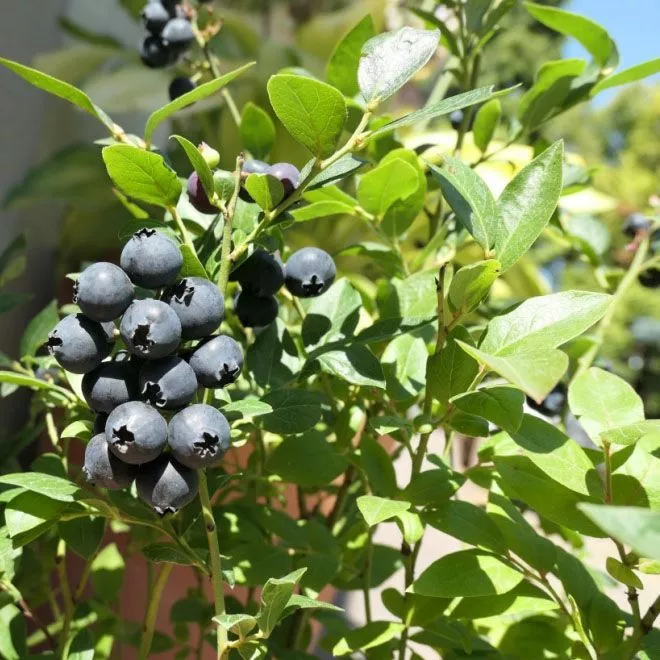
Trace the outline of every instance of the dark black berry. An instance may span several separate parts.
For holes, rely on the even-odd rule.
[[[182,336],[186,339],[203,338],[213,333],[220,324],[224,315],[224,299],[217,286],[212,282],[203,278],[195,277],[189,277],[180,281],[168,289],[163,296],[163,300],[168,303],[180,319],[182,330]]]
[[[145,299],[132,302],[122,319],[120,327],[120,334],[129,351],[139,357],[147,359],[156,359],[167,356],[176,350],[181,340],[182,332],[180,320],[175,311],[164,302],[153,299]]]
[[[122,315],[134,298],[134,288],[127,274],[119,267],[111,263],[99,262],[88,267],[79,275],[74,288],[74,300],[85,315],[93,320],[104,322],[112,321]]]
[[[638,280],[641,285],[646,288],[655,289],[660,288],[660,268],[649,268],[640,273]]]
[[[129,487],[137,476],[138,466],[128,464],[122,461],[109,451],[109,447],[104,433],[99,433],[92,438],[86,446],[83,471],[87,481],[94,485],[110,489],[119,489]]]
[[[140,371],[139,377],[141,398],[153,406],[164,409],[179,409],[192,401],[197,390],[197,381],[195,373],[190,365],[179,357],[173,356],[158,360],[146,362]]]
[[[191,23],[187,18],[177,17],[169,21],[162,31],[160,36],[163,41],[168,47],[180,53],[187,49],[195,41],[195,34]]]
[[[558,383],[554,388],[541,403],[537,403],[533,398],[527,396],[527,404],[535,410],[548,417],[555,417],[561,415],[565,404],[567,393],[566,386],[562,383]]]
[[[652,225],[651,220],[640,213],[633,213],[627,217],[622,226],[622,231],[627,237],[634,238],[639,232],[648,232]]]
[[[172,101],[195,89],[196,87],[195,83],[190,78],[182,76],[174,79],[171,82],[168,89],[169,97]]]
[[[221,335],[209,340],[197,348],[190,358],[189,363],[196,375],[199,383],[205,387],[212,388],[219,388],[224,387],[236,381],[242,369],[244,359],[241,345],[229,336]]]
[[[231,275],[231,281],[238,281],[243,289],[262,297],[270,296],[276,294],[284,283],[284,267],[278,255],[274,255],[262,249],[256,249]]]
[[[67,316],[61,320],[49,335],[47,346],[49,352],[65,370],[78,374],[90,372],[98,366],[111,350],[112,342],[102,324],[92,320],[81,314]]]
[[[336,266],[331,256],[325,251],[312,247],[308,247],[295,252],[288,260],[285,267],[285,283],[287,288],[294,296],[304,298],[316,297],[324,293],[334,282],[336,275]]]
[[[219,213],[218,208],[212,205],[205,191],[197,173],[193,172],[188,179],[187,190],[189,200],[192,206],[201,213],[208,214],[215,214]]]
[[[146,37],[141,45],[140,52],[140,58],[145,65],[150,68],[163,68],[173,65],[176,61],[178,57],[178,53],[163,42],[161,37],[152,35]]]
[[[173,514],[190,502],[195,498],[198,490],[198,476],[196,471],[183,465],[170,455],[164,454],[155,460],[141,467],[136,479],[136,486],[139,497],[156,511],[161,516],[169,513]]]
[[[153,229],[143,228],[134,234],[122,250],[120,262],[122,268],[136,285],[150,289],[160,288],[168,285],[175,279],[183,263],[181,252],[178,245],[170,238],[164,234]]]
[[[171,18],[170,12],[165,8],[161,2],[156,1],[147,3],[141,12],[141,16],[145,27],[152,35],[156,36],[160,35],[162,31]]]
[[[136,369],[130,362],[121,361],[103,363],[93,370],[85,375],[82,381],[82,392],[89,407],[96,412],[109,413],[120,405],[137,398],[138,390],[138,382]]]
[[[278,314],[279,306],[276,298],[272,296],[262,298],[253,294],[248,291],[242,291],[237,297],[235,303],[235,311],[241,323],[245,327],[261,327],[266,326],[273,322]]]

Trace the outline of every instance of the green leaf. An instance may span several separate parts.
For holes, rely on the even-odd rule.
[[[76,420],[63,429],[60,434],[60,438],[79,438],[84,440],[88,440],[91,438],[93,430],[93,423],[85,420]]]
[[[476,546],[480,546],[499,554],[506,554],[507,548],[503,537],[499,529],[484,510],[468,502],[455,500],[449,502],[441,508],[439,512],[425,516],[425,520],[434,527],[465,543]]]
[[[213,173],[211,169],[204,159],[198,148],[191,142],[182,136],[176,135],[169,136],[178,142],[185,152],[195,171],[198,175],[205,192],[210,200],[215,194],[215,187]]]
[[[331,288],[323,295],[313,299],[307,310],[307,313],[302,326],[302,336],[305,347],[309,350],[321,345],[347,338],[352,338],[359,319],[359,313],[362,306],[362,299],[359,293],[348,280],[342,278],[333,284]]]
[[[458,159],[446,156],[444,160],[446,166],[442,169],[430,165],[431,173],[439,183],[444,197],[455,213],[460,223],[475,239],[485,250],[489,250],[495,242],[500,222],[498,215],[498,210],[492,194],[483,179],[470,167]]]
[[[272,210],[281,202],[284,197],[284,188],[282,183],[275,177],[269,174],[261,174],[253,173],[248,176],[245,182],[245,187],[253,199],[263,210],[268,211]]]
[[[474,140],[477,147],[484,153],[485,153],[495,133],[499,124],[502,112],[501,103],[499,99],[495,98],[482,105],[477,112],[474,120],[473,129]]]
[[[344,179],[353,174],[366,165],[367,161],[352,154],[346,154],[315,176],[310,182],[306,189],[305,197],[312,201],[312,197],[311,192],[328,186]],[[313,159],[301,170],[301,178],[305,178],[306,174],[311,171],[314,161]],[[353,200],[350,196],[335,188],[335,193],[339,193],[343,201]],[[353,205],[358,204],[353,201]]]
[[[128,145],[119,144],[103,148],[102,155],[109,175],[115,185],[124,193],[130,197],[162,207],[175,206],[181,194],[181,186],[175,172],[168,166],[160,155]]]
[[[568,356],[561,351],[549,348],[525,350],[501,357],[488,354],[461,341],[457,341],[458,345],[470,356],[484,366],[502,376],[512,384],[517,386],[534,399],[540,402],[550,393],[560,380],[568,368],[569,362]]]
[[[547,224],[555,210],[561,193],[562,174],[563,142],[559,140],[538,156],[514,177],[505,188],[497,203],[499,223],[499,231],[495,237],[495,253],[502,265],[503,272],[507,270],[526,253],[538,237]]]
[[[95,518],[78,518],[68,521],[63,521],[58,524],[60,534],[69,548],[84,559],[90,559],[98,549],[103,539],[105,531],[105,520],[99,517]]]
[[[601,432],[601,439],[613,444],[626,445],[634,444],[646,436],[651,436],[660,432],[660,420],[648,420],[613,429],[609,429],[605,432]]]
[[[420,337],[407,334],[397,337],[388,344],[380,359],[385,377],[387,392],[394,401],[404,401],[416,396],[422,391],[426,383],[426,364],[428,353],[425,341]]]
[[[158,125],[181,109],[210,96],[224,87],[237,77],[253,66],[256,62],[250,62],[239,68],[223,75],[199,86],[174,100],[152,113],[148,119],[145,128],[145,142],[150,143],[154,132]]]
[[[33,540],[42,534],[50,527],[55,524],[67,506],[65,502],[54,500],[34,492],[24,491],[14,496],[7,504],[4,512],[6,525],[15,547],[19,547]]]
[[[631,547],[633,551],[642,556],[651,559],[660,560],[660,512],[636,507],[625,507],[590,504],[580,504],[581,510],[605,532],[618,541]]]
[[[428,316],[394,317],[383,319],[366,328],[357,335],[356,340],[363,343],[368,344],[375,343],[398,336],[416,331],[430,325],[434,319]]]
[[[50,332],[57,324],[59,320],[57,309],[57,302],[53,300],[31,320],[21,338],[19,350],[22,357],[34,357],[38,349],[48,340],[48,336]]]
[[[510,433],[517,433],[523,418],[523,407],[525,400],[524,393],[520,390],[504,386],[494,386],[467,393],[454,397],[451,401],[454,406],[464,412],[482,417]]]
[[[213,621],[218,625],[228,631],[243,637],[248,635],[257,625],[257,619],[253,616],[246,614],[225,614],[213,617]]]
[[[413,7],[409,7],[409,10],[418,16],[428,24],[438,28],[441,32],[442,38],[441,43],[446,46],[451,53],[456,56],[460,56],[460,52],[456,38],[456,36],[452,30],[447,27],[446,23],[434,14],[434,13]]]
[[[445,345],[440,352],[428,357],[426,379],[428,389],[433,398],[444,405],[455,395],[465,392],[473,381],[479,370],[478,361],[459,346],[458,341],[466,345],[472,345],[471,336],[465,328],[459,325],[452,329],[447,338]]]
[[[307,569],[300,569],[280,578],[270,578],[264,586],[261,597],[262,601],[262,607],[257,618],[257,622],[261,630],[267,638],[271,633],[279,621],[291,597],[296,586]]]
[[[379,294],[378,306],[385,324],[390,324],[395,316],[404,318],[415,317],[436,318],[438,305],[437,292],[437,269],[426,271],[418,272],[402,280],[394,279],[387,284],[386,295]],[[365,334],[371,330],[367,329]]]
[[[373,131],[371,135],[372,139],[383,135],[399,128],[435,118],[441,116],[450,114],[455,111],[486,101],[493,97],[493,86],[491,85],[453,96],[408,114],[398,119],[383,125]]]
[[[562,109],[564,102],[571,91],[574,80],[584,72],[587,62],[581,59],[563,59],[544,63],[538,71],[534,85],[526,92],[520,101],[518,115],[523,126],[530,128],[538,126]]]
[[[381,218],[394,203],[411,195],[419,187],[418,174],[414,167],[401,158],[397,158],[375,168],[361,178],[357,193],[359,203],[362,208]]]
[[[402,496],[416,506],[442,506],[460,487],[465,481],[464,477],[444,466],[422,472],[402,491]]]
[[[51,499],[63,502],[72,502],[84,493],[76,484],[67,480],[57,477],[41,473],[15,473],[0,476],[0,484],[16,486],[45,496]]]
[[[142,549],[142,553],[147,560],[156,563],[169,563],[187,566],[193,565],[192,558],[185,553],[177,546],[170,543],[161,542],[157,542],[146,545]]]
[[[236,415],[243,419],[249,419],[272,412],[271,406],[255,398],[249,398],[241,399],[228,404],[221,409],[224,414],[233,416]]]
[[[601,80],[591,89],[590,93],[592,97],[605,90],[622,85],[641,80],[660,72],[660,58],[656,58],[615,73]]]
[[[637,433],[616,433],[617,427],[628,427],[644,420],[644,406],[641,398],[628,383],[616,375],[595,367],[591,367],[573,379],[569,387],[568,398],[571,410],[580,420],[588,434],[595,440],[610,441],[609,429],[615,429],[614,438],[626,440],[631,435],[638,438],[644,436],[643,429],[638,429]]]
[[[303,487],[316,487],[326,485],[332,481],[346,469],[348,464],[345,458],[336,452],[336,448],[324,438],[322,433],[315,431],[309,431],[303,435],[285,438],[276,448],[271,455],[267,463],[267,467],[269,471],[279,476],[283,481],[296,484]]]
[[[272,107],[284,126],[294,138],[309,150],[316,158],[325,158],[333,153],[346,121],[347,111],[343,95],[333,87],[312,78],[288,74],[279,74],[271,77],[268,83],[268,92]]]
[[[281,319],[277,319],[257,336],[254,343],[247,350],[247,363],[249,370],[259,387],[267,387],[276,388],[291,382],[301,370],[303,363],[297,347],[285,325]]]
[[[412,506],[410,502],[395,500],[369,495],[358,497],[357,502],[358,508],[368,526],[371,527],[396,516],[400,513],[408,510]]]
[[[185,244],[181,244],[180,249],[183,259],[182,267],[179,273],[179,278],[192,277],[198,277],[208,279],[208,276],[204,267],[200,261],[194,249]]]
[[[448,294],[448,301],[451,311],[465,314],[474,310],[488,294],[491,287],[501,272],[501,267],[499,262],[495,260],[487,260],[474,263],[460,268],[452,278]]]
[[[87,628],[84,628],[75,634],[68,651],[67,660],[94,660],[95,654],[95,644],[92,636]]]
[[[608,557],[606,560],[606,570],[610,576],[619,582],[628,586],[643,589],[643,583],[633,570],[616,559],[612,557]]]
[[[121,590],[124,577],[125,562],[115,543],[111,543],[104,547],[92,562],[91,569],[91,575],[93,586],[97,596],[102,598],[108,604],[112,603],[119,594]]]
[[[529,298],[511,312],[493,319],[489,324],[485,337],[480,346],[480,350],[491,355],[513,355],[522,351],[555,348],[577,337],[602,318],[610,304],[611,297],[607,295],[580,291],[568,291],[560,293]]]
[[[400,253],[394,251],[388,246],[384,244],[367,241],[349,246],[340,251],[336,256],[352,256],[354,255],[368,257],[384,270],[386,274],[396,276],[404,276],[404,267]]]
[[[24,660],[28,656],[26,638],[27,634],[26,627],[26,618],[22,611],[12,603],[6,603],[0,609],[0,656],[6,660]]]
[[[618,646],[622,641],[625,618],[623,613],[612,599],[602,593],[596,593],[589,603],[587,614],[587,624],[594,641],[594,646],[598,653],[603,655]]]
[[[332,650],[332,656],[342,656],[351,654],[357,651],[363,651],[378,647],[400,636],[405,627],[403,623],[398,623],[382,621],[374,621],[358,629],[350,631],[346,634],[337,642]],[[370,653],[369,657],[373,657]]]
[[[412,593],[436,597],[472,597],[498,595],[505,593],[516,587],[523,579],[523,575],[514,567],[492,554],[479,550],[465,550],[446,555],[432,564],[416,579],[408,590]]]
[[[108,129],[113,130],[114,122],[79,89],[65,82],[39,71],[4,58],[0,58],[0,64],[11,70],[32,85],[77,106],[103,123]]]
[[[612,472],[612,504],[618,505],[647,507],[656,510],[660,510],[660,458],[646,450],[641,443],[632,448],[623,450],[615,455],[616,461],[620,461],[619,456],[626,455],[627,459]]]
[[[286,610],[295,609],[319,609],[341,612],[344,610],[331,603],[314,599],[309,597],[298,594],[293,594],[287,604]]]
[[[23,387],[27,387],[34,390],[47,390],[56,391],[65,396],[69,394],[66,390],[48,381],[10,371],[0,371],[0,383],[7,383]]]
[[[366,346],[359,344],[352,345],[334,350],[323,352],[317,359],[323,371],[352,384],[365,387],[376,387],[382,389],[386,388],[383,373],[383,369],[380,362],[376,357]]]
[[[602,68],[615,68],[618,63],[618,53],[616,45],[606,30],[596,23],[583,16],[553,7],[533,3],[525,2],[525,6],[528,12],[541,23],[555,31],[574,38],[580,42]]]
[[[265,158],[270,152],[274,144],[276,136],[276,129],[273,121],[269,115],[261,108],[249,100],[244,106],[241,115],[240,132],[242,141],[245,148],[252,154],[254,158],[261,159]]]
[[[397,523],[401,530],[404,541],[411,547],[419,541],[420,541],[424,534],[425,527],[419,514],[408,511],[397,513]]]
[[[385,448],[375,439],[367,435],[363,435],[360,444],[360,457],[362,467],[366,474],[373,491],[387,497],[391,497],[395,495],[397,491],[397,485],[394,464],[392,458]]]
[[[315,393],[307,391],[290,389],[273,391],[263,398],[264,402],[272,407],[273,411],[260,419],[265,430],[282,435],[302,433],[313,427],[319,420],[321,416],[321,409],[319,398]]]
[[[377,100],[381,102],[394,94],[420,70],[430,59],[437,49],[440,37],[440,30],[421,30],[405,26],[394,32],[387,32],[372,38],[363,45],[357,75],[360,92],[367,103]]]
[[[20,234],[13,239],[0,255],[0,289],[12,281],[21,276],[25,269],[26,263],[26,258],[25,254],[26,246],[25,234]],[[8,206],[8,198],[6,198],[5,205]]]
[[[326,66],[326,77],[328,82],[350,98],[356,96],[359,90],[357,79],[357,72],[363,45],[370,39],[375,36],[376,32],[371,15],[367,15],[338,42]]]

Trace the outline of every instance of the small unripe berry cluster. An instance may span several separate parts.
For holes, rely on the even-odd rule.
[[[230,444],[230,426],[221,412],[206,404],[191,404],[200,386],[211,388],[225,387],[237,379],[243,366],[243,353],[239,344],[229,336],[213,335],[224,317],[224,297],[213,282],[200,277],[177,278],[183,262],[179,246],[163,233],[144,228],[133,235],[121,253],[120,267],[110,263],[95,263],[81,273],[76,283],[74,300],[82,312],[63,319],[50,334],[47,345],[50,352],[65,370],[83,375],[82,392],[90,408],[98,414],[95,434],[86,449],[84,471],[89,481],[105,488],[124,488],[135,480],[139,496],[161,514],[176,511],[197,495],[197,470],[219,463]],[[108,361],[115,339],[115,321],[126,350],[119,351]],[[155,290],[154,297],[136,300],[134,286]],[[183,351],[177,354],[183,340],[195,341]]]
[[[143,23],[148,33],[141,44],[140,55],[144,64],[151,68],[162,68],[176,64],[179,59],[190,47],[195,40],[195,35],[192,24],[182,5],[173,0],[149,0],[142,11]]]

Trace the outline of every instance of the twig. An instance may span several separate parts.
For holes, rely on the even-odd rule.
[[[149,655],[153,639],[158,612],[162,595],[170,575],[174,567],[174,564],[165,563],[158,576],[151,592],[145,618],[144,628],[139,651],[139,660],[147,660]]]
[[[241,175],[244,159],[241,153],[236,160],[236,165],[234,175],[235,186],[225,214],[225,221],[223,231],[223,236],[221,250],[221,263],[219,276],[218,287],[224,296],[225,295],[232,263],[231,254],[231,246],[233,222],[239,193],[241,184]]]

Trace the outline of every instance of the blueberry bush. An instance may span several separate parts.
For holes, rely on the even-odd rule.
[[[382,7],[355,23],[336,43],[326,64],[273,57],[278,70],[263,76],[272,62],[245,61],[226,67],[225,34],[235,50],[241,33],[214,2],[123,3],[141,16],[143,36],[138,55],[150,75],[170,70],[169,103],[152,110],[140,135],[127,132],[85,90],[7,58],[0,63],[28,82],[96,118],[105,134],[83,152],[85,169],[101,173],[79,214],[112,208],[122,245],[113,262],[82,257],[72,279],[73,298],[48,305],[26,328],[19,357],[2,359],[2,396],[20,387],[33,390],[30,421],[12,443],[0,446],[0,656],[7,658],[111,658],[133,645],[142,659],[169,650],[175,658],[307,658],[321,655],[377,658],[659,658],[660,595],[647,593],[660,569],[660,420],[648,418],[643,397],[601,357],[631,291],[642,290],[650,302],[660,286],[657,202],[613,227],[570,203],[592,193],[592,172],[576,154],[545,138],[548,123],[603,91],[659,72],[660,59],[619,71],[617,47],[606,31],[589,19],[545,3],[481,0],[414,3],[400,14],[403,25],[384,30]],[[579,40],[590,58],[547,61],[530,85],[479,85],[481,68],[513,13],[524,11],[546,31]],[[125,621],[118,607],[126,560],[136,554],[147,560],[143,583],[123,586],[130,593],[147,592],[143,622]],[[193,571],[197,584],[170,608],[171,631],[158,630],[157,621],[172,572]],[[364,594],[364,624],[349,623],[335,595],[348,590]],[[22,238],[0,256],[1,285],[21,274]],[[417,558],[430,529],[454,539],[449,547],[431,547],[432,561],[422,569]],[[50,444],[24,472],[15,458],[44,431]],[[579,270],[581,286],[565,288],[551,266],[569,261]],[[69,22],[69,32],[96,47],[113,45]],[[37,188],[59,174],[51,167],[25,184]],[[76,583],[68,573],[72,554],[84,567]],[[1,293],[2,311],[22,302],[15,294]],[[602,566],[592,560],[594,543],[608,555]],[[170,140],[159,137],[167,126],[177,126]],[[395,543],[382,543],[381,526]],[[49,189],[62,194],[60,178]]]

